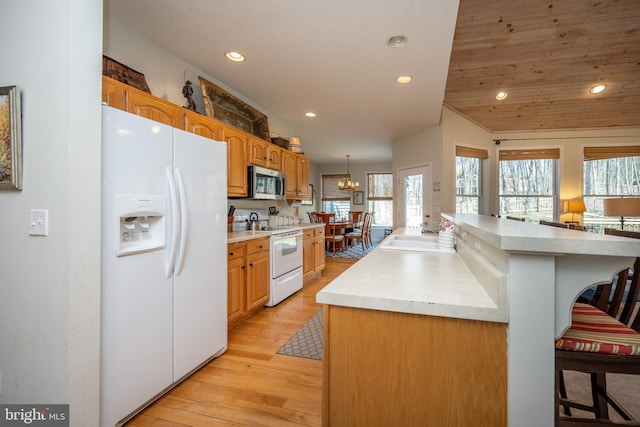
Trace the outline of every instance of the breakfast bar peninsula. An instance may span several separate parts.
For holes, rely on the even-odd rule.
[[[437,249],[436,234],[422,234],[418,230],[398,229],[369,254],[317,293],[317,302],[324,304],[324,334],[323,425],[434,426],[551,427],[554,423],[554,340],[569,327],[572,304],[582,291],[596,284],[608,282],[640,254],[640,241],[485,216],[464,214],[442,215],[456,226],[456,252]]]

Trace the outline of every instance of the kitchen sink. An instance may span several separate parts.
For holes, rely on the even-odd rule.
[[[434,235],[427,236],[419,235],[391,235],[382,242],[379,246],[382,249],[412,251],[432,252],[443,253],[455,253],[455,249],[444,249],[438,247],[438,238]]]

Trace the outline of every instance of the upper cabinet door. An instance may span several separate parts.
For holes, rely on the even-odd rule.
[[[144,92],[132,88],[128,90],[128,100],[127,111],[134,114],[174,127],[183,129],[183,108],[159,98],[153,97]]]
[[[283,149],[275,144],[269,143],[267,147],[267,167],[278,171],[282,171],[282,155]]]
[[[228,191],[228,196],[233,197],[248,197],[248,172],[247,168],[248,164],[247,160],[248,156],[248,140],[246,134],[233,128],[224,126],[224,139],[227,143],[228,173],[228,181],[227,185]]]
[[[184,109],[184,130],[188,132],[212,139],[222,141],[224,133],[222,123],[193,111],[192,110]]]
[[[266,141],[253,136],[249,136],[249,164],[258,166],[267,167],[267,160],[268,162],[267,152],[269,143]]]
[[[126,98],[128,86],[111,78],[103,76],[102,83],[102,101],[111,107],[126,111]]]
[[[298,199],[309,199],[309,161],[307,157],[298,154],[297,169],[297,181]]]

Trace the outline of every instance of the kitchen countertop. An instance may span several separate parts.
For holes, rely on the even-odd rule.
[[[606,258],[638,256],[640,252],[640,241],[625,238],[546,226],[479,215],[454,214],[442,215],[456,224],[457,244],[458,251],[454,254],[388,250],[379,246],[321,290],[315,300],[320,303],[360,308],[489,321],[508,322],[509,313],[508,290],[509,285],[508,276],[510,263],[508,254],[559,256],[559,264],[588,256],[598,256]],[[557,304],[566,304],[579,293],[578,285],[557,290]],[[421,234],[419,230],[397,229],[393,234]],[[561,330],[565,322],[558,322],[557,331]],[[585,279],[584,287],[590,283]]]
[[[227,243],[236,243],[244,241],[267,237],[271,236],[272,232],[268,230],[252,231],[244,230],[239,231],[229,232],[227,234]],[[297,224],[291,225],[291,228],[298,228],[302,230],[309,228],[313,228],[324,227],[324,224],[299,223]]]
[[[379,246],[335,279],[317,294],[317,303],[390,311],[478,320],[507,321],[505,307],[500,307],[498,295],[490,295],[483,284],[474,276],[463,260],[458,254],[405,251],[384,249]],[[403,229],[396,229],[393,234],[412,235],[420,235],[419,230]]]

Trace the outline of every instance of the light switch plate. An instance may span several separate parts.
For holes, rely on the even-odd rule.
[[[48,235],[48,210],[44,209],[30,209],[29,228],[29,234],[37,236],[44,236]]]

